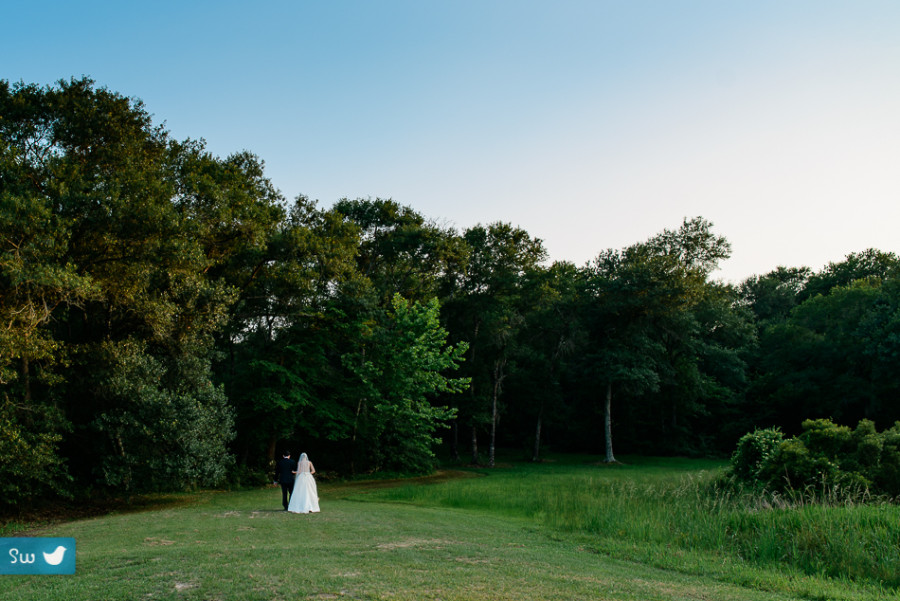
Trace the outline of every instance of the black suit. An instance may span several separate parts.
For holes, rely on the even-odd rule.
[[[285,511],[288,507],[289,499],[293,487],[295,475],[293,473],[297,468],[297,462],[287,457],[283,457],[276,463],[275,480],[281,485],[283,498],[282,501]]]

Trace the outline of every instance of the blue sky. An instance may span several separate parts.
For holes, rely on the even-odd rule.
[[[326,207],[341,198],[391,198],[460,231],[478,223],[509,222],[542,239],[552,259],[584,264],[605,248],[620,248],[679,225],[684,217],[704,216],[732,243],[733,254],[715,276],[733,283],[782,265],[820,267],[870,247],[898,253],[900,244],[900,1],[640,0],[288,0],[268,1],[32,2],[6,3],[0,41],[0,79],[43,84],[83,74],[124,95],[140,98],[176,139],[203,138],[217,156],[248,149],[265,160],[267,174],[288,199],[303,193]]]

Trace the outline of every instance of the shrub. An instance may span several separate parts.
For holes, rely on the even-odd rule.
[[[900,421],[890,430],[878,433],[872,421],[862,420],[854,430],[825,419],[803,421],[803,432],[796,437],[784,439],[778,429],[757,430],[741,438],[731,460],[730,475],[735,480],[779,492],[830,493],[841,489],[843,498],[849,495],[855,497],[870,494],[900,496]]]
[[[882,433],[881,438],[881,453],[880,462],[873,471],[874,475],[873,479],[877,487],[889,495],[900,498],[900,422],[896,422],[892,428]]]
[[[827,486],[836,481],[840,470],[837,465],[821,454],[812,453],[801,438],[791,438],[782,442],[760,471],[759,478],[767,488],[780,491],[801,489],[809,487]]]
[[[783,440],[783,435],[779,428],[767,428],[746,434],[738,441],[737,448],[731,458],[731,474],[740,481],[751,482],[759,477],[760,470],[776,450]]]
[[[817,419],[813,420],[805,420],[802,424],[802,432],[798,437],[810,452],[815,455],[834,458],[846,454],[852,440],[852,434],[849,427],[838,425],[827,419]]]

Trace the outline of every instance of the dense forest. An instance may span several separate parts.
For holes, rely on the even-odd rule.
[[[115,494],[256,482],[267,477],[272,457],[286,447],[311,453],[320,469],[335,473],[426,472],[434,467],[436,450],[466,462],[493,465],[497,447],[517,449],[536,461],[548,450],[589,452],[614,462],[615,453],[729,455],[743,434],[760,427],[796,434],[805,419],[828,418],[850,426],[866,418],[882,430],[900,419],[900,259],[891,253],[865,248],[819,270],[785,266],[732,287],[711,277],[731,248],[703,217],[690,218],[623,249],[599,249],[596,259],[583,266],[550,261],[540,239],[506,222],[455,230],[390,199],[341,199],[326,210],[305,196],[287,201],[266,177],[262,160],[247,151],[216,158],[197,140],[178,141],[153,121],[142,103],[80,78],[45,86],[0,81],[0,503],[11,506],[40,495]]]

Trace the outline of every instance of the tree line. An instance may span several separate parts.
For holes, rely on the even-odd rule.
[[[433,469],[437,445],[457,459],[493,466],[497,447],[518,448],[537,461],[546,449],[592,452],[614,462],[616,453],[728,454],[742,434],[761,426],[797,431],[805,418],[832,418],[846,424],[868,419],[884,429],[900,419],[896,376],[900,345],[900,262],[894,254],[868,249],[820,270],[783,267],[732,287],[712,278],[715,268],[730,255],[729,242],[698,216],[625,248],[603,250],[586,266],[549,261],[541,240],[502,221],[457,231],[389,199],[342,199],[326,210],[303,195],[288,202],[266,177],[262,160],[247,151],[216,158],[201,140],[178,141],[152,120],[144,105],[82,78],[47,86],[0,81],[0,457],[0,497],[7,506],[50,492],[61,495],[146,491],[254,481],[281,447],[301,445],[338,473],[423,472]]]

